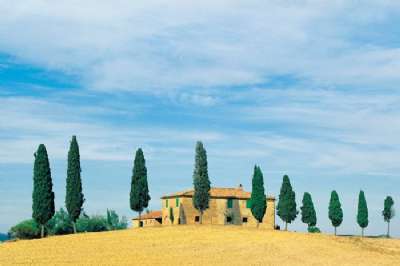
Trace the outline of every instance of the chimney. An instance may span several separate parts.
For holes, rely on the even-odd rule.
[[[243,185],[241,184],[240,183],[238,189],[241,190],[243,190]]]

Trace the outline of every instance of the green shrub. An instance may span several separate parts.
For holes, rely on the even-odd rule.
[[[107,210],[107,226],[108,230],[117,230],[126,229],[128,225],[127,218],[124,216],[120,217],[122,218],[120,219],[117,213],[113,210]]]
[[[71,220],[67,212],[62,208],[60,210],[56,212],[54,216],[49,221],[46,226],[48,231],[49,236],[50,235],[63,235],[73,233],[72,221]]]
[[[308,232],[311,233],[321,233],[320,229],[318,227],[314,226],[309,226],[308,228]]]
[[[95,215],[90,217],[86,216],[83,216],[78,219],[76,223],[77,231],[80,232],[97,232],[106,231],[108,230],[107,223],[107,219],[103,216],[99,215]]]
[[[40,238],[40,227],[33,219],[29,219],[21,222],[18,224],[12,227],[9,232],[11,238],[14,239],[31,239]]]
[[[0,233],[0,242],[2,242],[8,240],[9,238],[8,234],[6,234]]]

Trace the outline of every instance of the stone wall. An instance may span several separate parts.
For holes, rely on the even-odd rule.
[[[247,226],[256,226],[257,221],[252,215],[250,209],[246,207],[246,199],[232,199],[232,208],[227,208],[227,203],[228,199],[222,198],[210,198],[209,207],[203,214],[203,224],[233,224]],[[179,206],[176,206],[176,198],[162,199],[162,223],[169,226],[171,223],[169,216],[169,209],[172,208],[174,216],[174,224],[198,224],[195,216],[200,216],[199,212],[193,207],[192,198],[190,197],[179,197]],[[274,229],[275,225],[275,200],[271,199],[267,199],[267,209],[260,227]],[[229,223],[227,216],[231,216],[231,220]],[[166,203],[168,199],[168,208]]]
[[[146,220],[141,220],[143,226],[141,227],[148,227],[161,226],[161,223],[155,219],[144,219]],[[138,228],[139,226],[139,220],[135,220],[137,219],[133,220],[132,221],[132,228]]]

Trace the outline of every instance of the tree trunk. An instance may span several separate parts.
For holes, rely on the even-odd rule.
[[[361,237],[364,237],[364,228],[362,228]]]
[[[287,231],[287,228],[288,224],[289,223],[285,222],[285,231]]]
[[[259,221],[257,219],[257,226],[255,227],[259,228]]]
[[[73,231],[75,235],[77,232],[76,227],[76,223],[73,221],[72,220]]]
[[[41,225],[41,238],[44,238],[44,225]]]
[[[202,224],[203,216],[203,211],[200,211],[200,224]]]
[[[334,230],[334,234],[336,237],[337,233],[337,227],[335,225]]]
[[[387,238],[390,238],[390,221],[388,221],[387,226]]]
[[[141,211],[138,212],[139,216],[139,227],[143,227],[143,225],[141,223]]]

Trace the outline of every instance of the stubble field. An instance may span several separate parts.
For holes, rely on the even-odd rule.
[[[386,239],[363,239],[352,237],[337,237],[321,234],[311,234],[273,231],[253,228],[244,228],[236,226],[164,226],[166,227],[132,229],[120,231],[51,237],[41,240],[20,241],[0,244],[0,265],[26,264],[31,265],[153,265],[337,265],[399,265],[400,259],[400,240]]]

